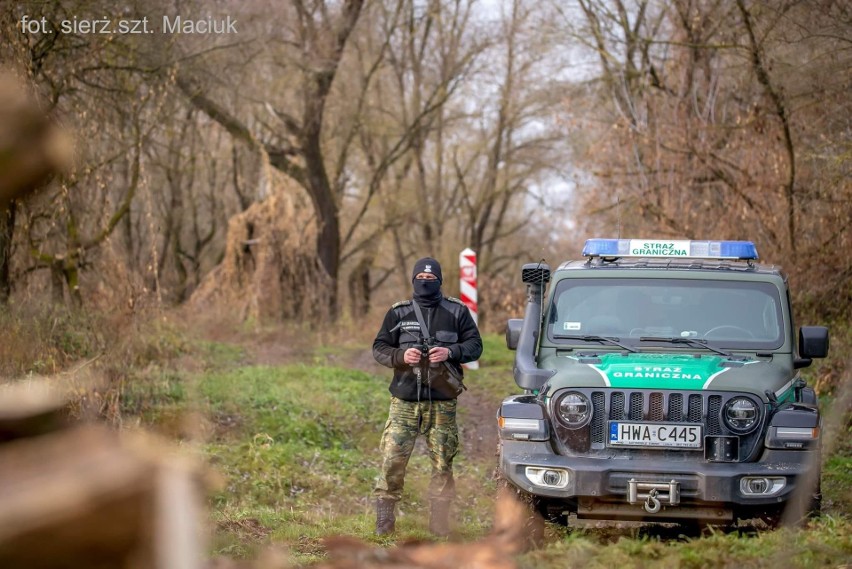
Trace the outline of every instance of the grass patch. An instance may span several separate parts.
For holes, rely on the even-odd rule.
[[[384,381],[359,371],[323,366],[292,365],[281,367],[249,367],[204,375],[198,383],[198,390],[209,415],[217,425],[226,417],[232,427],[218,429],[215,440],[204,446],[205,452],[227,480],[225,490],[213,498],[219,537],[216,546],[220,554],[245,556],[253,549],[234,546],[247,538],[253,543],[271,540],[285,543],[306,561],[316,555],[311,541],[329,533],[368,534],[369,499],[378,466],[377,448],[387,406]]]
[[[204,368],[212,370],[219,370],[237,367],[245,362],[246,356],[245,349],[239,346],[221,342],[205,341],[199,341],[195,346],[204,363]]]
[[[515,352],[507,348],[505,336],[501,334],[485,334],[482,336],[483,344],[483,354],[480,362],[485,366],[491,368],[505,369],[511,372],[514,360]]]
[[[823,517],[812,522],[803,530],[782,529],[745,535],[717,532],[704,537],[675,540],[662,540],[652,537],[620,537],[615,542],[599,540],[593,533],[580,531],[571,533],[541,549],[519,556],[520,566],[525,569],[545,569],[563,567],[581,567],[593,569],[663,567],[677,569],[701,569],[706,567],[761,568],[794,567],[798,568],[841,567],[852,558],[852,524],[845,518]]]
[[[822,475],[823,511],[831,514],[844,515],[852,511],[852,426],[846,425],[845,432],[839,434],[837,447],[830,456],[825,457],[823,466]]]

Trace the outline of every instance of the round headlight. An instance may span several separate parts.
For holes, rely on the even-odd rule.
[[[557,408],[558,414],[561,419],[568,427],[577,428],[584,426],[590,420],[592,412],[590,403],[587,397],[580,393],[576,392],[569,392],[560,398]]]
[[[735,397],[728,401],[723,410],[723,417],[726,424],[730,429],[740,434],[744,434],[750,431],[757,425],[759,417],[759,411],[757,405],[750,399],[743,397]]]

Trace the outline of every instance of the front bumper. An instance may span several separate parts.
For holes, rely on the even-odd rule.
[[[660,484],[677,483],[680,503],[684,507],[708,505],[715,507],[740,508],[782,505],[794,496],[799,485],[810,484],[819,471],[819,453],[815,451],[765,450],[758,462],[738,463],[698,461],[671,463],[650,457],[631,459],[572,457],[555,454],[548,441],[536,442],[503,440],[500,460],[502,472],[512,484],[536,496],[578,502],[586,500],[627,502],[630,480]],[[779,493],[769,496],[743,494],[740,485],[741,479],[746,476],[784,478],[787,483]],[[568,474],[567,483],[561,489],[534,484],[526,475],[527,467],[565,470]]]

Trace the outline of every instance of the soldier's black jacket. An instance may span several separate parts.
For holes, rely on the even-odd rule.
[[[411,300],[395,303],[387,313],[373,345],[373,355],[380,364],[395,369],[389,391],[393,396],[408,401],[418,401],[417,380],[414,369],[403,360],[405,350],[421,342],[422,335]],[[450,353],[448,362],[459,374],[463,373],[461,364],[477,360],[482,352],[482,342],[478,329],[467,308],[460,300],[445,297],[439,305],[431,308],[421,307],[424,319],[431,335],[436,341],[435,345],[449,348]],[[445,379],[449,373],[443,364],[431,368],[426,361],[422,373],[420,400],[444,400],[456,398],[446,386]],[[427,385],[426,369],[432,386]]]

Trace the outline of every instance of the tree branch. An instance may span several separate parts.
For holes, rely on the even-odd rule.
[[[787,205],[788,237],[789,245],[792,252],[796,252],[795,195],[796,169],[796,158],[787,109],[780,92],[774,88],[760,52],[760,47],[757,41],[751,15],[742,0],[737,0],[737,5],[740,11],[749,38],[751,59],[752,65],[759,83],[763,86],[773,103],[775,113],[781,121],[785,147],[789,165],[787,180],[785,186],[785,192]]]

